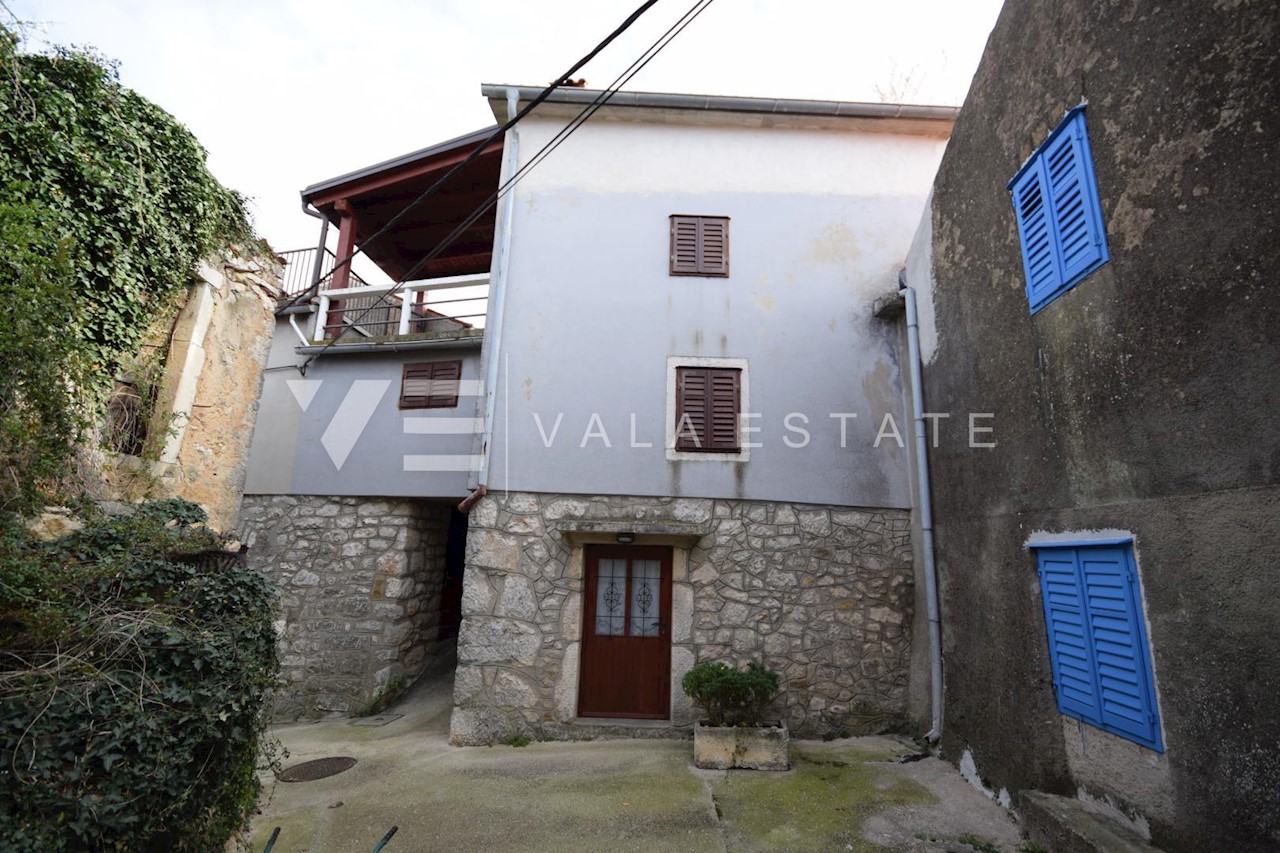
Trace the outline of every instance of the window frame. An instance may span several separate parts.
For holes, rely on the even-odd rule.
[[[1034,315],[1082,282],[1110,260],[1109,250],[1096,173],[1085,118],[1085,104],[1069,109],[1060,122],[1024,163],[1006,185],[1013,209],[1020,256],[1023,262],[1024,287],[1030,312]],[[1063,257],[1063,233],[1057,214],[1047,160],[1063,147],[1058,143],[1064,135],[1073,149],[1080,195],[1079,216],[1092,233],[1094,245],[1091,253],[1082,257],[1083,266],[1069,272]],[[1033,256],[1041,256],[1043,252],[1028,252],[1028,229],[1034,229],[1035,222],[1026,220],[1023,210],[1024,188],[1032,184],[1040,196],[1040,209],[1049,251],[1052,277],[1036,287],[1038,263],[1033,262]],[[1031,237],[1032,249],[1039,242],[1033,230]]]
[[[667,360],[667,391],[666,400],[665,453],[667,461],[691,461],[744,462],[750,460],[753,443],[747,440],[751,433],[743,415],[750,412],[750,376],[748,362],[746,358],[678,356],[670,356]],[[676,429],[678,425],[678,377],[680,368],[730,369],[739,371],[738,394],[737,450],[687,450],[676,448]]]
[[[440,361],[410,362],[402,365],[401,386],[398,402],[398,410],[447,409],[458,407],[462,374],[462,359],[449,359]],[[425,380],[430,382],[443,381],[453,381],[452,395],[432,394],[411,396],[406,394],[406,387],[411,370],[430,366],[430,376]],[[452,380],[447,379],[437,380],[435,376],[436,372],[446,366],[453,367],[456,375]],[[421,377],[414,377],[414,381],[421,381]],[[423,402],[412,402],[419,399]]]
[[[709,277],[726,278],[730,277],[730,216],[714,215],[671,214],[669,218],[669,254],[668,275],[675,277]],[[677,229],[682,222],[692,222],[696,227],[695,242],[696,261],[693,269],[683,269],[678,267],[676,257]],[[705,264],[704,249],[706,242],[705,227],[708,222],[723,223],[723,246],[722,255],[723,263],[716,269]]]
[[[1152,653],[1146,626],[1145,606],[1132,536],[1100,539],[1054,539],[1028,543],[1028,547],[1036,561],[1056,705],[1060,714],[1159,753],[1165,751]],[[1117,647],[1115,641],[1101,641],[1095,635],[1095,618],[1116,620],[1115,610],[1106,607],[1099,617],[1094,599],[1106,600],[1099,590],[1116,589],[1115,584],[1100,583],[1091,587],[1082,556],[1091,553],[1096,557],[1119,555],[1118,565],[1126,612],[1126,620],[1134,651],[1135,687],[1141,694],[1139,699],[1148,718],[1150,737],[1108,721],[1101,680],[1100,641]],[[1055,638],[1055,626],[1061,624],[1069,626],[1072,606],[1079,609],[1082,638],[1087,647],[1092,709],[1063,692],[1059,645]],[[1074,595],[1074,600],[1054,607],[1046,570],[1047,557],[1057,556],[1056,564],[1065,566],[1068,553],[1073,570],[1074,589],[1064,590],[1062,581],[1055,581],[1052,596],[1061,603],[1064,595]],[[1116,652],[1108,652],[1115,660]]]

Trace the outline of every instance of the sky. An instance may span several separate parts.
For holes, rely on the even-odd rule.
[[[600,41],[640,4],[637,0],[331,0],[4,0],[13,15],[32,24],[26,48],[39,51],[46,43],[91,46],[118,62],[122,82],[169,111],[194,132],[209,153],[210,170],[224,183],[249,197],[256,228],[278,251],[314,245],[319,223],[301,212],[298,192],[308,185],[492,124],[495,119],[478,91],[481,83],[547,84]],[[960,105],[1000,8],[1000,0],[717,0],[625,87],[631,90]],[[594,88],[609,83],[692,5],[693,0],[660,0],[636,24],[580,72]]]

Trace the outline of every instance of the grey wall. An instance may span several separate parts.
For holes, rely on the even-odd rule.
[[[995,412],[997,449],[970,450],[960,435],[946,436],[931,457],[944,611],[947,716],[944,749],[953,760],[968,748],[991,786],[1074,794],[1081,785],[1149,823],[1155,844],[1170,850],[1264,850],[1280,846],[1280,620],[1276,619],[1275,567],[1280,560],[1280,428],[1276,427],[1279,302],[1274,280],[1280,254],[1275,236],[1280,62],[1275,47],[1280,21],[1271,2],[1151,4],[1073,0],[1052,4],[1010,0],[994,30],[934,185],[932,239],[910,265],[937,329],[924,379],[928,409]],[[1163,757],[1061,718],[1056,712],[1034,559],[1022,547],[1032,531],[1122,529],[1134,533],[1167,752]],[[1014,219],[1005,184],[1068,108],[1084,99],[1112,261],[1033,317],[1029,317]]]
[[[893,507],[909,506],[905,453],[893,439],[872,447],[886,412],[906,435],[894,333],[869,315],[873,297],[894,287],[942,142],[904,135],[638,124],[587,126],[517,188],[491,487],[547,492],[736,498]],[[665,451],[669,356],[746,358],[751,410],[760,414],[749,461],[669,460]],[[731,216],[731,274],[728,279],[668,276],[669,215],[676,213]],[[784,419],[792,411],[808,415],[809,446],[786,447]],[[522,157],[537,149],[544,130],[535,122],[520,135]],[[613,446],[584,435],[597,412]],[[562,413],[561,427],[551,447],[546,447],[534,415],[548,432]],[[853,412],[844,449],[834,412]],[[631,447],[631,414],[635,413],[637,441],[653,447]]]
[[[272,494],[460,498],[467,494],[468,471],[405,471],[405,456],[434,455],[468,456],[474,453],[475,434],[435,435],[406,433],[405,423],[419,418],[475,418],[479,415],[477,389],[466,385],[480,381],[479,349],[453,347],[387,354],[326,354],[311,363],[304,378],[293,366],[303,359],[293,352],[298,340],[286,321],[278,322],[262,393],[249,459],[245,494]],[[398,405],[404,363],[438,360],[462,360],[463,391],[455,408],[400,411]],[[344,433],[350,436],[350,450],[344,459],[334,440],[327,449],[323,438],[334,423],[333,439]],[[303,397],[314,391],[305,411],[290,382]],[[380,396],[376,386],[367,383],[387,383]],[[344,402],[347,407],[340,419],[336,417]]]

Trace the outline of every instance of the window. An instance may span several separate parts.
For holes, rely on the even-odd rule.
[[[723,453],[736,453],[740,451],[739,436],[740,391],[742,371],[736,368],[680,366],[676,370],[676,401],[675,450],[680,451]]]
[[[1125,540],[1097,543],[1033,545],[1037,559],[1048,635],[1054,687],[1060,712],[1157,751],[1164,752],[1159,722],[1138,582],[1131,542]]]
[[[670,219],[670,263],[669,274],[673,276],[706,276],[729,277],[729,218],[723,217],[672,215]]]
[[[403,366],[402,389],[399,404],[399,409],[452,408],[458,406],[459,383],[461,371],[461,361],[411,363]]]
[[[1109,255],[1082,105],[1072,109],[1009,183],[1021,245],[1027,292],[1031,313],[1035,313],[1108,261]]]

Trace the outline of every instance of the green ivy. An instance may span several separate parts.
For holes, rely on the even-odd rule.
[[[0,23],[0,244],[0,292],[5,293],[5,311],[29,315],[17,334],[10,322],[0,340],[0,429],[38,442],[46,411],[69,385],[79,392],[78,411],[67,409],[69,418],[90,418],[104,399],[123,359],[137,352],[145,336],[184,292],[200,259],[227,243],[252,240],[243,198],[220,184],[208,171],[205,152],[193,135],[170,114],[120,84],[114,65],[88,50],[57,48],[47,55],[23,53],[18,33]],[[0,443],[0,466],[24,480],[17,489],[0,477],[0,509],[27,506],[44,470],[30,470],[10,460],[11,445]],[[79,361],[60,383],[15,374],[14,364],[41,359],[50,338],[57,338],[67,351],[54,366]],[[55,417],[49,448],[61,442],[63,463],[70,457],[63,426]],[[8,420],[6,411],[32,408],[34,413]],[[46,298],[55,284],[60,298],[56,307]]]
[[[257,772],[266,738],[266,713],[278,671],[273,588],[266,576],[236,564],[204,567],[177,558],[221,544],[203,524],[204,512],[193,504],[176,500],[146,504],[134,515],[102,520],[51,544],[32,541],[14,521],[0,518],[0,643],[6,658],[0,679],[0,850],[216,850],[249,820],[260,790]]]
[[[8,297],[4,306],[5,330],[0,336],[0,508],[28,509],[41,503],[39,484],[59,476],[71,445],[88,421],[77,403],[75,390],[90,381],[89,361],[78,343],[77,331],[83,316],[75,300],[67,298],[73,281],[68,240],[46,230],[38,206],[3,200],[26,190],[10,186],[0,198],[0,291]]]

